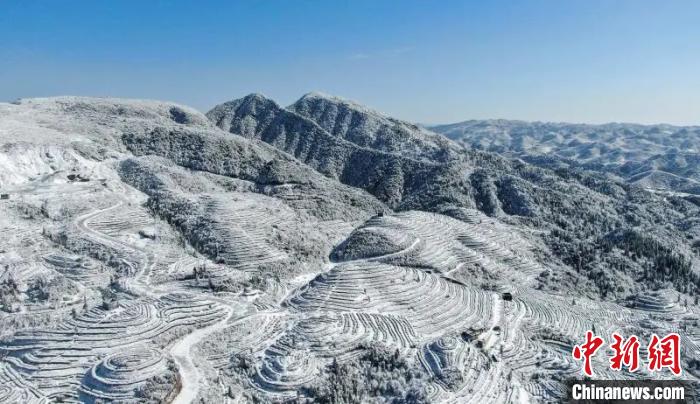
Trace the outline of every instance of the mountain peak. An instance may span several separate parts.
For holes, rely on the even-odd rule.
[[[249,100],[262,101],[269,100],[271,101],[272,99],[261,93],[255,92],[256,93],[251,93],[242,98],[244,100]]]
[[[370,114],[378,117],[387,118],[385,114],[372,109],[358,102],[338,96],[332,95],[317,91],[313,91],[304,95],[293,104],[288,107],[288,109],[298,112],[308,109],[313,106],[324,105],[330,105],[341,106],[347,109],[365,114]]]
[[[249,108],[259,106],[279,106],[274,100],[260,93],[251,93],[240,99],[231,102],[236,103],[240,106],[245,106]]]
[[[319,91],[312,91],[303,95],[297,102],[304,100],[310,100],[319,99],[331,101],[342,102],[346,102],[347,100],[341,97],[336,96]]]
[[[325,99],[334,98],[338,98],[340,97],[335,97],[329,94],[319,91],[312,91],[303,95],[300,99],[324,98]]]
[[[276,112],[282,109],[275,101],[260,93],[251,93],[244,97],[215,106],[213,109],[206,113],[207,118],[216,125],[227,131],[233,129],[235,133],[245,136],[251,136],[256,130],[257,122],[267,122],[274,116]],[[237,117],[247,117],[255,118],[244,121],[240,121]],[[251,126],[252,120],[256,121],[256,125]]]

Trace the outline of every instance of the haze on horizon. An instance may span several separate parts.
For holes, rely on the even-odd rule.
[[[57,3],[10,0],[0,4],[0,100],[61,95],[104,96],[172,100],[205,111],[223,101],[260,91],[285,106],[305,93],[315,90],[352,99],[399,118],[425,123],[448,123],[472,119],[509,119],[595,123],[618,122],[699,125],[700,87],[700,2],[689,0],[658,2],[645,0],[489,2],[465,1],[428,2],[418,1],[287,2],[261,1],[224,2],[164,1],[141,2],[137,1],[105,2],[77,1]]]

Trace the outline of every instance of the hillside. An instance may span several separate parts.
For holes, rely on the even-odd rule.
[[[682,336],[683,379],[699,381],[696,357],[700,344],[699,266],[700,206],[692,197],[649,192],[615,178],[576,169],[544,168],[488,152],[469,149],[440,135],[340,98],[311,92],[286,109],[258,93],[223,104],[204,114],[182,105],[157,101],[68,97],[23,100],[0,106],[0,226],[6,235],[0,243],[0,402],[152,402],[297,403],[320,402],[373,403],[501,403],[558,401],[564,394],[563,380],[580,374],[580,364],[571,358],[571,349],[592,326],[604,335],[617,331],[641,337],[678,331]],[[647,372],[615,374],[602,356],[596,359],[596,378],[649,378]]]
[[[593,281],[599,294],[618,293],[617,289],[636,288],[634,281],[613,286],[613,279],[640,278],[649,262],[660,259],[654,255],[638,260],[614,257],[615,251],[606,252],[601,256],[591,256],[588,245],[601,243],[617,228],[631,229],[658,244],[677,259],[679,267],[672,270],[669,280],[683,290],[698,288],[699,263],[693,252],[693,244],[700,234],[694,212],[698,212],[698,206],[680,197],[670,199],[631,187],[622,181],[579,170],[550,170],[501,157],[495,154],[463,149],[456,143],[442,139],[420,127],[391,118],[339,98],[312,93],[303,97],[286,109],[258,94],[217,106],[206,115],[220,128],[265,142],[298,158],[321,173],[348,185],[365,189],[397,210],[418,209],[460,217],[463,208],[473,208],[510,223],[526,226],[539,233],[548,247],[543,254],[553,254],[555,259],[564,266],[585,266],[584,275]],[[423,150],[431,150],[439,143],[445,152],[431,158],[402,149],[400,154],[390,141],[347,141],[347,139],[396,139],[398,132],[404,142]],[[611,272],[607,261],[625,260]],[[659,227],[655,218],[663,217],[667,226]],[[391,161],[391,169],[385,167]]]

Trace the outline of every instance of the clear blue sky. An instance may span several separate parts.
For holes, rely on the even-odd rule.
[[[400,118],[427,123],[445,123],[474,118],[501,118],[587,122],[618,121],[652,123],[700,124],[700,1],[592,0],[512,1],[192,1],[59,1],[1,0],[0,5],[0,100],[7,101],[22,97],[62,95],[114,96],[173,100],[205,111],[217,103],[259,91],[286,106],[306,92],[317,90],[353,99]]]

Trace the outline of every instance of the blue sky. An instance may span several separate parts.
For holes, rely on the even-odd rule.
[[[0,10],[0,100],[7,101],[22,97],[62,95],[110,96],[172,100],[206,111],[215,104],[258,91],[286,106],[305,93],[315,90],[350,98],[397,117],[423,123],[444,123],[476,118],[498,118],[599,123],[613,121],[652,123],[700,124],[700,1],[593,0],[539,1],[210,1],[60,1],[2,0]]]

